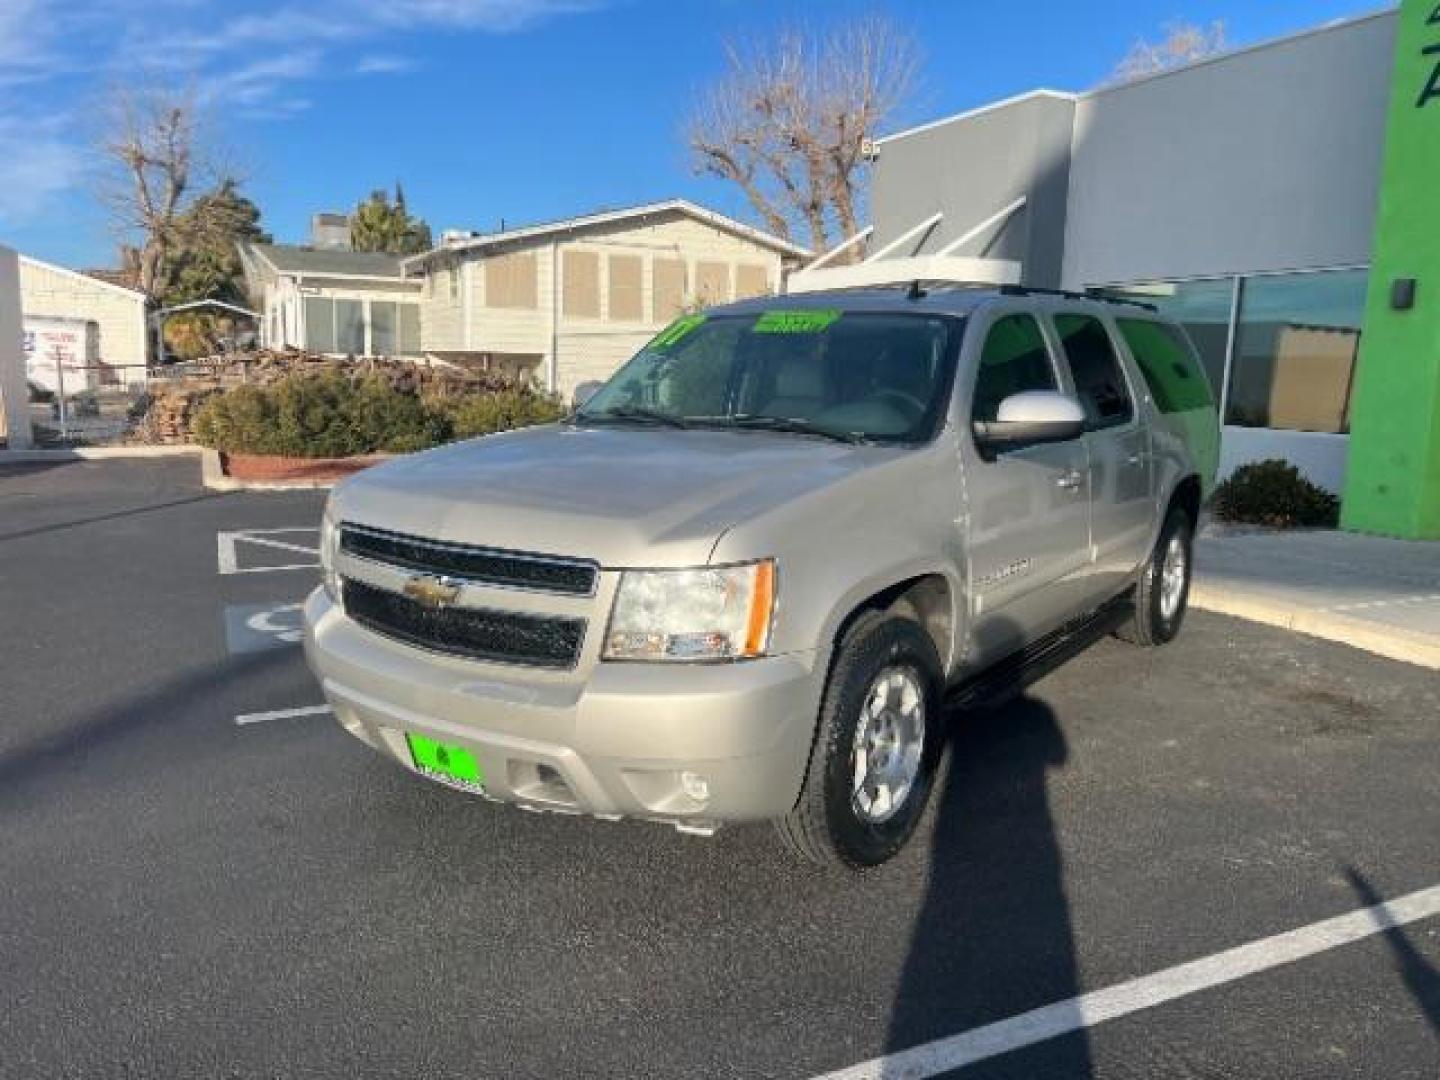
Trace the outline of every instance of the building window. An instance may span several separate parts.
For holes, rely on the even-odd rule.
[[[652,262],[652,286],[653,322],[667,322],[684,312],[686,298],[686,263],[681,259],[656,257]]]
[[[329,298],[308,296],[304,299],[305,329],[305,347],[310,351],[318,353],[331,353],[336,352],[334,318],[334,301]]]
[[[485,279],[486,305],[493,308],[535,309],[537,305],[536,259],[533,253],[513,253],[494,256],[485,260]]]
[[[608,264],[608,317],[613,321],[644,322],[643,294],[642,290],[643,274],[643,260],[639,255],[609,255]]]
[[[1367,271],[1353,270],[1251,277],[1243,282],[1225,421],[1237,426],[1338,433],[1348,433],[1351,395],[1362,326],[1368,277]]]
[[[398,316],[398,354],[405,356],[416,356],[422,353],[420,308],[418,304],[400,304]]]
[[[697,300],[703,305],[708,305],[728,302],[730,298],[729,280],[730,270],[728,263],[701,261],[696,264],[696,288]]]
[[[458,261],[449,266],[448,275],[449,296],[452,301],[460,298],[462,271],[461,265]]]
[[[562,311],[566,317],[600,318],[600,268],[599,255],[594,252],[567,250],[562,253]]]
[[[318,353],[387,356],[413,356],[421,353],[419,304],[380,300],[338,299],[314,296],[305,298],[305,349]]]
[[[362,300],[338,299],[335,302],[335,351],[343,354],[364,355],[366,351],[364,311]]]
[[[1060,314],[1054,320],[1071,372],[1077,396],[1086,414],[1088,429],[1095,430],[1126,424],[1133,416],[1133,408],[1114,348],[1107,331],[1098,320],[1088,315]]]
[[[1189,281],[1146,283],[1096,291],[1102,294],[1135,300],[1152,305],[1162,314],[1181,324],[1198,351],[1214,396],[1218,402],[1223,383],[1229,343],[1235,284],[1234,278],[1227,277]]]
[[[370,345],[368,351],[370,355],[385,356],[396,355],[397,333],[397,303],[390,301],[369,301],[370,323]]]

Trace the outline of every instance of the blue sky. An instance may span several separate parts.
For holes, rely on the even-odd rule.
[[[680,195],[747,218],[744,202],[725,184],[691,175],[680,132],[695,93],[720,72],[726,37],[761,38],[778,26],[881,11],[915,32],[926,52],[923,84],[899,126],[941,116],[1032,88],[1085,89],[1104,79],[1139,36],[1158,38],[1167,22],[1225,20],[1231,44],[1240,46],[1378,8],[1356,0],[1048,0],[1040,2],[949,0],[240,0],[0,0],[0,241],[40,257],[79,267],[112,263],[115,241],[97,196],[96,161],[89,147],[108,89],[134,78],[189,81],[206,96],[269,228],[281,241],[301,241],[313,210],[348,210],[373,187],[403,182],[411,207],[436,227],[489,228]]]

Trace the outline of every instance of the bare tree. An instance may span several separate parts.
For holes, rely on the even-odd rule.
[[[820,34],[793,28],[760,44],[727,43],[725,75],[702,96],[687,125],[686,137],[696,172],[736,183],[770,232],[789,239],[802,229],[812,249],[825,250],[836,231],[842,239],[857,232],[864,146],[915,90],[920,66],[919,48],[912,37],[887,19],[874,16],[839,24]]]
[[[1165,37],[1157,43],[1144,38],[1137,39],[1127,55],[1116,67],[1112,75],[1112,80],[1121,81],[1156,73],[1199,60],[1224,51],[1227,46],[1226,24],[1222,21],[1216,21],[1205,27],[1191,23],[1171,23],[1164,26]]]
[[[196,95],[193,91],[146,87],[117,89],[111,93],[98,143],[106,170],[101,192],[117,232],[133,246],[133,255],[127,253],[126,264],[132,270],[135,286],[154,298],[166,293],[172,254],[181,246],[185,211],[197,193],[205,189],[215,180],[217,169],[201,141],[202,127]]]

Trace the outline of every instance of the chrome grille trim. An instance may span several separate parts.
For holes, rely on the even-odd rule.
[[[340,527],[340,552],[350,557],[388,568],[447,577],[466,584],[582,598],[595,596],[601,570],[598,563],[588,560],[445,542],[343,521]]]

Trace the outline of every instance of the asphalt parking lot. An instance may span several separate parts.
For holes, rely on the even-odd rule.
[[[865,877],[819,873],[789,862],[765,828],[730,829],[706,840],[653,826],[524,814],[418,780],[344,735],[325,715],[296,643],[296,604],[311,587],[320,493],[209,495],[191,460],[0,465],[0,1075],[20,1077],[814,1076],[866,1063],[866,1075],[928,1074],[967,1058],[902,1053],[975,1031],[962,1077],[1437,1077],[1440,1069],[1440,836],[1440,679],[1431,671],[1229,618],[1195,612],[1176,646],[1148,653],[1105,639],[1004,707],[954,717],[953,765],[920,837],[896,863]],[[1431,899],[1350,941],[1324,921],[1423,892]],[[1208,981],[1185,983],[1186,963],[1208,958]]]

